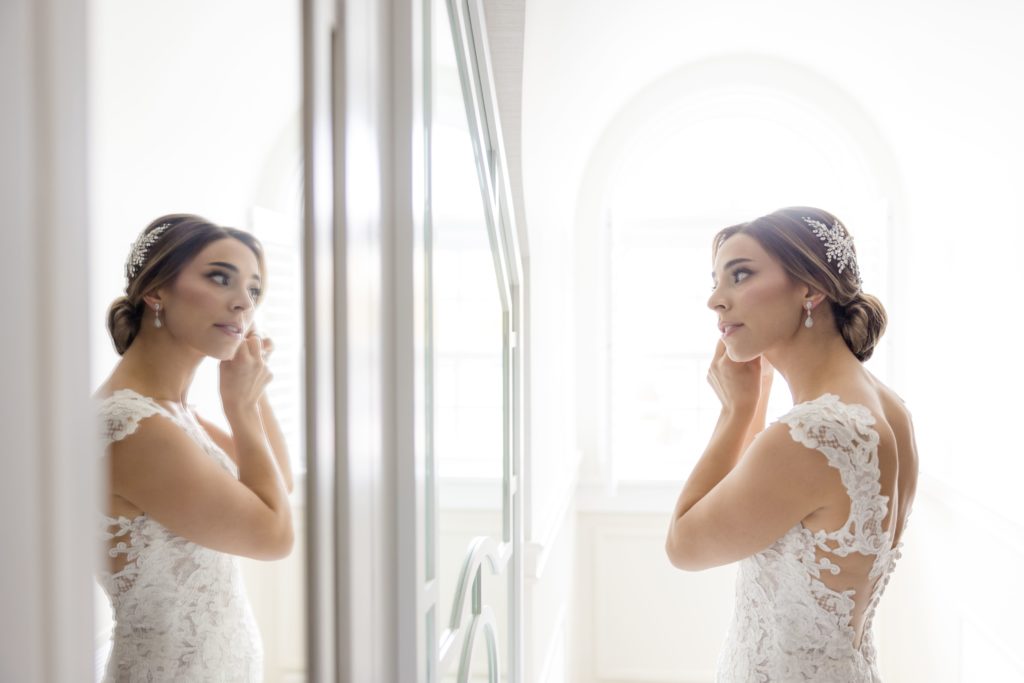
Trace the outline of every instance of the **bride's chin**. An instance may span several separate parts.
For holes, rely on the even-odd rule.
[[[758,357],[761,353],[751,353],[747,350],[727,347],[726,352],[731,361],[739,363],[748,362]]]
[[[207,353],[208,356],[219,361],[228,361],[233,359],[238,347],[236,346],[229,350],[219,349]]]

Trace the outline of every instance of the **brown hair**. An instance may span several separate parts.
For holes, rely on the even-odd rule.
[[[713,258],[726,240],[737,234],[745,234],[757,240],[759,244],[777,260],[791,277],[825,294],[829,301],[837,329],[852,352],[862,362],[870,358],[876,345],[886,328],[887,315],[880,301],[875,297],[862,291],[857,266],[848,262],[841,273],[838,268],[838,258],[829,263],[826,244],[804,219],[809,219],[823,223],[830,228],[837,225],[841,228],[843,236],[849,238],[847,229],[835,216],[824,210],[808,207],[787,207],[748,222],[728,227],[716,234],[713,241]]]
[[[235,228],[219,226],[201,217],[190,214],[169,214],[156,219],[145,228],[139,239],[161,226],[166,226],[151,243],[146,251],[143,262],[135,267],[133,275],[126,264],[126,293],[114,300],[108,310],[107,325],[117,353],[122,356],[138,334],[145,306],[143,299],[145,295],[173,281],[188,263],[208,244],[224,238],[235,238],[250,248],[257,257],[262,283],[260,299],[266,280],[263,252],[260,242],[249,233]]]

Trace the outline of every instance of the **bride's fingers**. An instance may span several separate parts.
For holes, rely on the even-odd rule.
[[[723,341],[720,338],[717,343],[713,358],[713,362],[719,360],[725,353],[725,346]]]
[[[274,342],[268,337],[264,337],[262,341],[262,350],[265,358],[273,352],[275,348]]]

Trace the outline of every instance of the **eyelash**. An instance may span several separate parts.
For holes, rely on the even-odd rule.
[[[739,284],[740,281],[736,279],[740,273],[745,273],[748,277],[754,273],[746,268],[738,268],[732,272],[733,284]],[[714,283],[711,288],[712,292],[717,288],[717,283]]]
[[[740,273],[745,273],[749,277],[753,272],[746,268],[739,268],[732,272],[734,284],[738,284],[739,280],[737,278]]]
[[[224,282],[219,283],[226,287],[230,279],[230,275],[222,271],[214,271],[207,276],[212,280],[216,281],[217,277],[223,278]],[[257,288],[250,288],[249,293],[254,301],[258,300],[261,294],[261,289]]]

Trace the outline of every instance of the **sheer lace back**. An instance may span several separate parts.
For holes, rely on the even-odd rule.
[[[849,499],[849,516],[845,523],[834,530],[812,530],[799,523],[769,548],[739,563],[736,612],[719,665],[719,681],[878,681],[871,635],[871,619],[901,551],[892,545],[892,532],[883,525],[890,514],[889,497],[882,494],[878,456],[879,437],[872,412],[862,406],[843,403],[828,393],[818,399],[797,405],[780,419],[794,440],[821,453],[838,472]]]
[[[105,681],[151,681],[174,680],[219,681],[259,681],[262,677],[262,648],[259,635],[243,586],[236,557],[194,543],[174,534],[144,513],[133,518],[102,514],[102,533],[112,565],[101,570],[99,580],[110,599],[116,622]],[[127,389],[117,391],[101,402],[99,410],[105,441],[107,445],[135,434],[143,420],[157,416],[168,419],[185,431],[210,456],[237,477],[237,470],[223,450],[217,447],[197,423],[179,418],[149,398]]]

